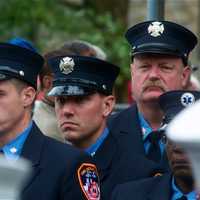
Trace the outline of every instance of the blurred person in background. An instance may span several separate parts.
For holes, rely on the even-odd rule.
[[[72,41],[65,42],[63,46],[56,50],[48,52],[44,54],[45,62],[39,74],[40,89],[39,93],[39,97],[40,97],[35,103],[33,118],[36,123],[45,135],[47,135],[56,139],[60,141],[64,141],[64,138],[62,136],[58,127],[55,113],[54,102],[54,97],[52,97],[48,96],[48,92],[51,90],[52,86],[52,82],[53,76],[52,71],[48,64],[47,60],[53,57],[57,56],[61,56],[66,54],[75,55],[79,55],[96,57],[104,60],[106,57],[105,53],[98,47],[88,42],[80,40],[72,40]]]

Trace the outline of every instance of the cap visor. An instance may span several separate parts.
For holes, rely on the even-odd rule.
[[[5,80],[7,80],[11,78],[9,75],[4,74],[0,72],[0,81]]]
[[[68,85],[66,86],[57,86],[53,87],[49,93],[48,92],[48,96],[83,96],[88,95],[95,92],[93,91],[95,90],[93,90],[89,88],[79,86],[75,85],[77,86],[72,85]]]

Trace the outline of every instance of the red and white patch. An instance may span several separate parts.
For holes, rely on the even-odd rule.
[[[78,174],[79,183],[84,194],[87,200],[100,200],[100,189],[99,178],[96,166],[90,163],[83,163],[79,168],[77,172]]]

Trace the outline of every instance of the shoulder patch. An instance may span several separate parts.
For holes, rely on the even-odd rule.
[[[78,177],[79,183],[84,194],[87,200],[100,200],[100,187],[99,178],[96,166],[94,164],[88,163],[83,163],[79,168],[77,172],[78,173]]]

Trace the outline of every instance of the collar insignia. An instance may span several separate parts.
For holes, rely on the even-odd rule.
[[[73,58],[69,57],[65,57],[61,59],[60,62],[59,67],[61,72],[65,74],[67,74],[71,73],[74,69],[75,64]]]
[[[155,37],[161,36],[159,35],[163,34],[164,30],[164,26],[161,22],[155,21],[157,22],[153,22],[149,25],[148,29],[148,33],[152,36]]]

